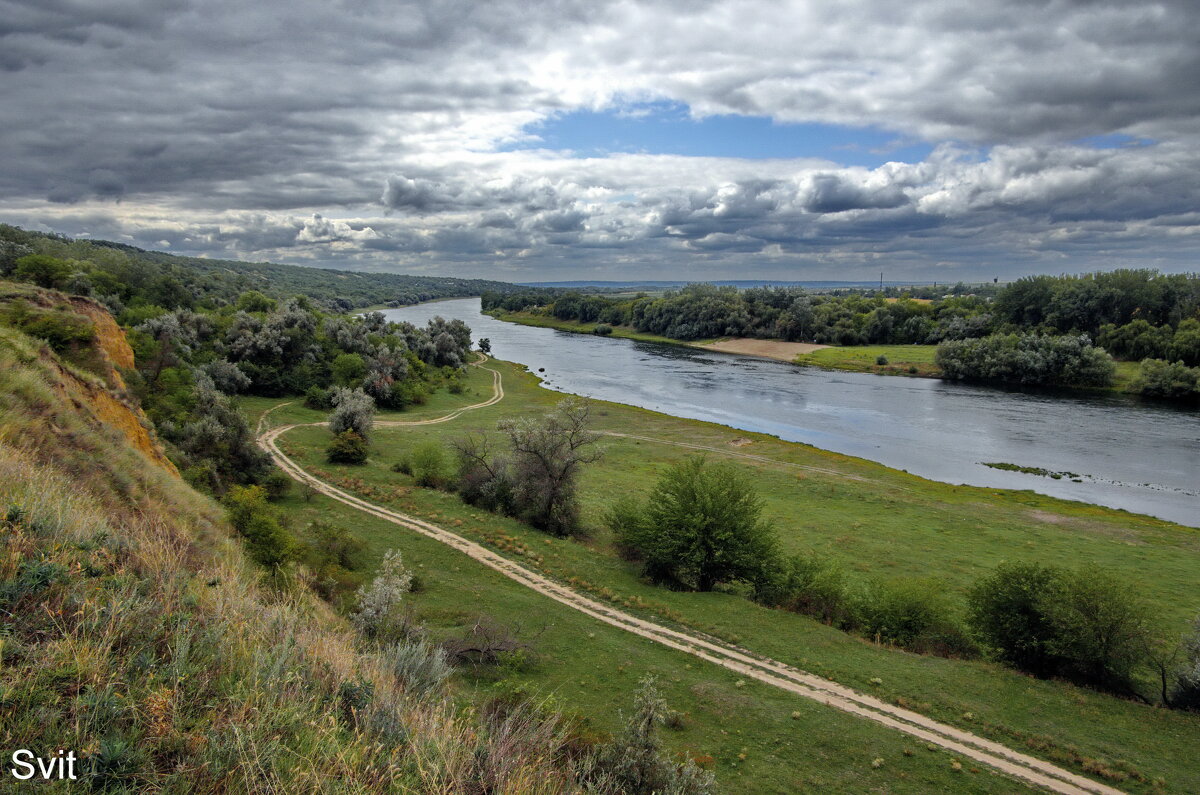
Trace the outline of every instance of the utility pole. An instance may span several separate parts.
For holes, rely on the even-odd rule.
[[[882,293],[883,289],[883,280],[884,274],[881,270],[880,281],[880,290]]]

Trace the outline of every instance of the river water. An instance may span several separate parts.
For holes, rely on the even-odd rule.
[[[1200,415],[1168,406],[1142,404],[1123,397],[1004,390],[925,379],[840,372],[678,346],[590,336],[502,322],[481,313],[477,297],[430,303],[385,311],[389,319],[423,325],[435,315],[464,320],[477,338],[489,337],[495,357],[523,364],[542,377],[546,388],[650,409],[764,433],[863,458],[947,483],[1016,488],[1152,515],[1191,526],[1200,526]],[[1077,474],[1082,482],[988,468],[982,462],[1003,462]]]

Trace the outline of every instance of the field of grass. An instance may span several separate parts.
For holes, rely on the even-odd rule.
[[[1083,772],[1091,772],[1128,791],[1200,791],[1200,770],[1191,753],[1200,738],[1200,717],[1156,709],[1057,682],[1038,681],[989,663],[924,657],[876,646],[797,615],[766,609],[734,595],[679,593],[647,585],[633,566],[617,558],[598,518],[617,495],[645,495],[661,468],[688,453],[683,449],[647,441],[607,437],[604,460],[586,470],[581,487],[588,534],[584,540],[560,540],[464,505],[455,496],[418,487],[390,467],[423,440],[447,441],[469,430],[491,430],[499,418],[547,410],[562,396],[537,387],[536,379],[511,364],[494,363],[504,373],[506,400],[439,426],[377,429],[372,459],[363,467],[337,467],[322,461],[328,432],[319,428],[298,428],[284,437],[284,449],[309,471],[383,505],[426,518],[636,613],[701,630]],[[685,729],[669,737],[675,748],[715,757],[717,773],[730,791],[1011,791],[1014,785],[986,774],[953,771],[947,756],[912,747],[904,737],[755,684],[740,686],[727,674],[559,608],[437,544],[319,497],[295,496],[285,502],[299,524],[322,516],[361,535],[377,559],[388,546],[408,552],[427,587],[412,600],[423,618],[446,634],[462,630],[480,611],[538,632],[539,663],[517,677],[572,712],[589,715],[597,730],[611,730],[636,678],[646,671],[660,672],[674,707],[691,714]],[[1200,532],[1154,519],[1034,494],[938,484],[864,461],[769,437],[599,401],[593,405],[596,428],[762,456],[768,461],[730,458],[751,469],[785,549],[825,551],[862,576],[934,575],[956,594],[1002,560],[1053,561],[1108,569],[1138,584],[1170,635],[1177,636],[1200,608]],[[466,395],[436,395],[429,404],[395,418],[417,420],[490,395],[490,374],[472,370]],[[321,420],[297,403],[272,413],[271,423]],[[244,402],[252,417],[275,403],[257,399]]]
[[[826,348],[796,358],[798,364],[819,366],[833,369],[894,375],[910,375],[932,377],[940,376],[940,369],[933,363],[937,345],[872,345],[868,346],[838,346]],[[885,366],[877,364],[877,358],[882,355],[889,361]]]

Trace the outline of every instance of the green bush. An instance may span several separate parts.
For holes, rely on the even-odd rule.
[[[778,558],[774,531],[762,518],[762,504],[748,476],[727,463],[709,464],[704,457],[690,457],[664,471],[645,506],[623,503],[612,509],[607,517],[618,543],[629,553],[645,562],[645,573],[654,580],[694,590],[711,591],[718,583],[741,580],[760,586],[766,584]]]
[[[1069,570],[1037,564],[1002,564],[996,571],[976,584],[969,594],[970,624],[997,659],[1041,677],[1060,676],[1083,684],[1124,693],[1132,692],[1136,671],[1146,663],[1150,648],[1146,609],[1130,586],[1094,569]]]
[[[1038,385],[1105,386],[1111,384],[1115,374],[1115,363],[1103,349],[1093,347],[1087,335],[1044,335],[1036,333],[994,334],[984,338],[944,341],[938,347],[934,359],[947,379]]]
[[[329,463],[352,464],[364,464],[368,455],[368,443],[365,438],[353,430],[345,430],[335,436],[326,450],[326,456]]]
[[[252,558],[268,568],[278,568],[293,558],[295,544],[267,501],[267,491],[261,486],[233,486],[223,500],[231,523],[246,540],[248,550]]]
[[[293,482],[291,478],[285,473],[278,469],[273,469],[263,480],[261,484],[265,489],[268,499],[272,501],[276,501],[286,496],[290,492]]]
[[[612,326],[606,323],[600,323],[595,326],[592,333],[601,336],[607,336],[612,334],[613,330]]]
[[[888,356],[881,354],[876,357],[875,363],[879,366],[884,366],[889,363]]]
[[[844,569],[834,560],[813,555],[795,555],[785,561],[780,574],[772,584],[763,601],[790,611],[812,616],[825,623],[836,626],[845,626],[850,618],[850,605],[847,588],[847,581]]]
[[[322,410],[329,410],[333,407],[332,400],[332,390],[315,385],[308,387],[305,393],[304,406],[311,409]]]
[[[1172,363],[1159,359],[1146,359],[1141,362],[1139,373],[1133,388],[1145,396],[1168,398],[1192,398],[1200,396],[1200,367],[1187,367],[1181,360]]]
[[[977,648],[966,632],[958,616],[956,606],[949,597],[944,583],[927,578],[903,578],[886,581],[869,581],[853,601],[851,624],[862,634],[879,642],[893,644],[912,651],[950,657],[969,657],[977,654]]]
[[[410,463],[412,474],[419,486],[439,489],[448,487],[451,479],[451,469],[449,459],[443,447],[435,442],[426,442],[413,449],[410,458]]]

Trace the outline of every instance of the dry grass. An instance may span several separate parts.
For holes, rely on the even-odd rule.
[[[0,332],[0,618],[0,748],[76,749],[88,788],[185,792],[315,792],[554,793],[574,791],[565,733],[551,717],[524,712],[501,721],[480,719],[444,694],[408,695],[384,659],[361,644],[346,624],[306,590],[284,581],[263,582],[261,572],[245,560],[218,506],[133,447],[84,398],[95,385],[81,383],[39,344],[8,329]]]

